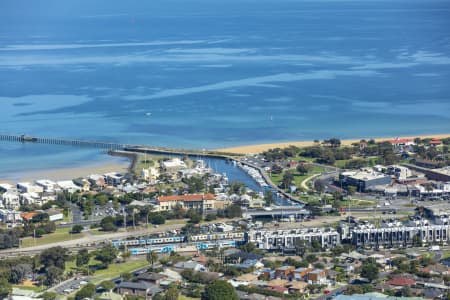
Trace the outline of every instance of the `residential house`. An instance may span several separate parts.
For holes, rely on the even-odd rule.
[[[7,225],[9,227],[13,227],[22,223],[22,219],[20,215],[20,212],[12,210],[6,209],[0,209],[0,222]]]
[[[355,267],[353,263],[349,263],[345,262],[346,263],[340,263],[336,265],[336,267],[341,268],[346,274],[350,274],[354,272],[355,268]]]
[[[175,268],[182,269],[188,269],[190,270],[202,272],[207,271],[207,268],[201,264],[191,260],[192,261],[185,261],[179,262],[174,265]]]
[[[91,187],[91,182],[84,178],[77,178],[73,180],[73,183],[79,187],[80,187],[82,192],[86,192],[90,191]]]
[[[21,214],[20,212],[20,217],[25,221],[30,221],[34,218],[33,217],[39,214],[38,212],[22,212]]]
[[[89,176],[88,179],[91,184],[92,185],[98,187],[105,187],[106,185],[106,181],[104,176],[103,175],[93,174]]]
[[[394,288],[397,288],[407,286],[411,286],[417,283],[416,282],[416,281],[412,279],[403,277],[399,277],[386,281],[386,283]]]
[[[49,193],[54,193],[61,189],[58,188],[58,187],[57,183],[51,180],[45,179],[41,179],[43,180],[38,180],[34,183],[37,183],[35,184],[42,187],[44,192]]]
[[[274,270],[267,268],[261,270],[261,275],[267,277],[270,281],[270,279],[274,279],[276,278],[276,274]]]
[[[153,296],[158,293],[164,290],[155,285],[150,284],[146,282],[128,282],[124,281],[119,284],[117,288],[119,294],[125,296],[125,295],[142,297],[147,298],[147,296]]]
[[[308,283],[301,281],[291,281],[293,282],[289,282],[286,286],[288,289],[290,293],[304,293],[306,292],[306,288],[308,285]]]
[[[121,174],[113,172],[104,174],[105,175],[106,183],[112,185],[118,185],[122,183],[124,179],[124,176]]]
[[[315,284],[326,284],[327,282],[327,275],[325,270],[321,269],[315,269],[310,272],[307,274],[308,283]]]
[[[181,282],[183,279],[181,275],[177,272],[167,268],[158,274],[160,274],[166,276],[168,280],[172,281],[173,282]]]
[[[289,289],[283,286],[270,286],[266,287],[267,290],[272,291],[279,292],[284,294],[288,294],[289,293]]]
[[[246,274],[244,274],[230,280],[228,282],[235,287],[242,285],[246,286],[252,283],[253,282],[258,280],[258,275],[250,273]]]
[[[21,204],[30,204],[43,205],[44,203],[42,200],[41,196],[37,193],[33,192],[28,192],[20,194],[20,200]]]
[[[264,267],[264,264],[260,262],[256,259],[248,259],[239,264],[235,264],[236,267],[243,269],[248,269],[246,270],[255,269],[260,269]]]
[[[57,181],[57,185],[65,192],[70,193],[75,193],[81,191],[81,189],[79,186],[75,185],[73,181],[71,180],[66,180],[62,181]]]
[[[294,270],[294,279],[298,281],[302,281],[306,280],[308,273],[312,271],[314,269],[310,268],[306,268],[302,267]]]
[[[4,208],[13,209],[17,210],[20,206],[20,197],[17,191],[18,190],[10,189],[0,195],[0,206],[3,206]]]
[[[44,212],[47,213],[49,217],[49,221],[54,221],[63,220],[63,213],[61,211],[54,209],[49,209]]]
[[[285,279],[281,279],[275,278],[277,279],[273,279],[267,282],[266,285],[267,286],[273,287],[278,286],[284,287],[289,281]]]
[[[283,266],[275,269],[275,274],[276,278],[287,279],[293,278],[294,274],[295,267],[291,266]]]
[[[36,185],[29,182],[21,182],[17,184],[17,189],[21,191],[23,193],[42,193],[44,190],[42,186]]]
[[[14,189],[16,188],[12,185],[8,183],[0,183],[0,192],[8,192],[6,191]]]
[[[161,281],[162,281],[168,278],[167,277],[161,274],[152,272],[148,272],[140,274],[137,277],[137,281],[144,282],[146,282],[154,285],[159,286]]]
[[[427,273],[433,275],[449,275],[450,273],[450,271],[448,267],[442,264],[434,264],[436,265],[431,265],[426,267],[420,268],[418,268],[419,271],[425,273]]]

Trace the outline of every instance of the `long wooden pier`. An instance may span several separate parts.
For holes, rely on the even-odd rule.
[[[75,146],[86,147],[99,148],[109,150],[116,150],[123,149],[129,145],[118,143],[114,143],[97,141],[93,141],[73,139],[53,138],[43,137],[39,137],[24,135],[0,134],[0,140],[3,141],[19,142],[24,143],[35,143],[55,145],[60,145]]]
[[[0,141],[5,141],[25,143],[36,143],[54,145],[60,145],[84,147],[99,148],[108,151],[115,151],[120,150],[137,153],[158,154],[176,155],[199,156],[204,156],[222,158],[229,158],[242,156],[238,154],[235,155],[227,153],[221,153],[216,151],[204,150],[198,150],[180,149],[160,147],[152,146],[107,142],[87,140],[71,139],[58,138],[40,137],[25,135],[4,134],[0,134]]]

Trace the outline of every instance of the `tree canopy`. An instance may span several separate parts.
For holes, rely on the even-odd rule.
[[[204,300],[221,300],[225,299],[230,300],[237,300],[239,299],[235,289],[232,285],[225,281],[221,280],[216,280],[206,285],[206,286],[203,294],[201,299]]]

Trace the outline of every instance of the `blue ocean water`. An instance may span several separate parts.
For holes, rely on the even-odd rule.
[[[283,141],[320,139],[332,137],[347,138],[447,133],[450,128],[450,2],[433,0],[364,1],[324,0],[307,1],[303,0],[195,0],[191,1],[171,0],[137,1],[99,0],[33,1],[0,1],[0,132],[55,137],[79,138],[197,149]],[[0,143],[0,178],[31,169],[63,167],[109,159],[95,150]]]

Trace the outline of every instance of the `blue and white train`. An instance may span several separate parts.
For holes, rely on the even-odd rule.
[[[186,236],[159,237],[149,238],[143,238],[120,240],[113,240],[112,245],[116,247],[123,246],[144,246],[148,245],[171,244],[191,242],[211,241],[226,240],[244,240],[245,236],[244,232],[227,232],[225,233],[220,233],[202,234],[189,236],[189,242]]]
[[[123,240],[114,240],[112,241],[112,245],[116,247],[123,246],[153,245],[161,244],[174,243],[182,243],[186,240],[184,236],[173,236],[172,237],[168,237],[146,238],[133,239]]]
[[[218,241],[202,242],[181,244],[169,245],[164,245],[148,247],[144,247],[130,248],[129,250],[132,255],[141,255],[149,253],[149,252],[164,253],[176,252],[184,249],[188,249],[189,246],[198,250],[205,250],[212,249],[217,247],[224,248],[229,248],[236,247],[240,241],[228,240],[226,241]]]

